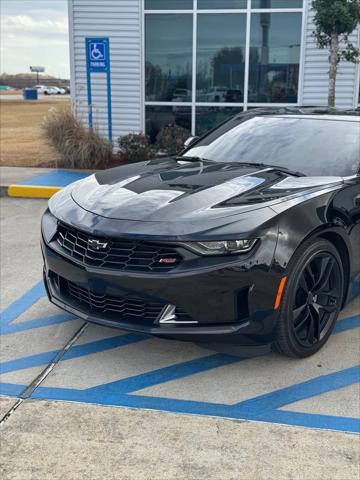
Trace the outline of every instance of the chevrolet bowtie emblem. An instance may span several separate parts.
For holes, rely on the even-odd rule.
[[[108,242],[104,242],[99,240],[93,239],[89,239],[88,242],[89,247],[93,250],[104,250],[107,248],[108,244]]]

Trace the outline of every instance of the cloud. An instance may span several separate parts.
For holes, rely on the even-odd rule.
[[[5,9],[5,14],[1,14],[1,70],[10,73],[19,73],[28,72],[30,64],[44,65],[48,74],[69,77],[68,26],[66,4],[54,3],[54,9],[49,8],[50,2],[17,1],[11,5],[11,9]]]
[[[67,35],[68,27],[67,19],[63,18],[54,20],[52,19],[37,19],[28,15],[4,15],[2,18],[2,27],[8,34],[15,33],[13,34],[21,33],[25,31],[29,34],[31,33],[36,35],[40,34],[54,34]]]

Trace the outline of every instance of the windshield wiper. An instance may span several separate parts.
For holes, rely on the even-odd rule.
[[[286,167],[262,163],[250,162],[237,162],[240,164],[252,166],[255,166],[263,168],[271,168],[280,172],[286,173],[294,176],[301,177],[307,176],[303,173],[299,171],[292,170]]]

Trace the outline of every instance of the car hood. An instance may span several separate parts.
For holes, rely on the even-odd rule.
[[[154,221],[163,222],[193,221],[202,218],[213,219],[260,208],[295,194],[302,194],[309,190],[317,189],[327,185],[341,183],[342,179],[338,177],[295,177],[277,170],[242,164],[206,162],[185,162],[169,158],[124,166],[97,173],[75,184],[71,191],[72,198],[80,207],[89,212],[106,218],[150,222]]]

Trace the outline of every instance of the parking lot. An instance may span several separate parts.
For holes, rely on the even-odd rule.
[[[302,479],[319,478],[358,479],[360,416],[360,328],[360,297],[356,298],[342,313],[334,334],[324,349],[314,356],[300,361],[283,358],[274,354],[250,359],[214,352],[193,344],[162,340],[88,324],[59,310],[48,302],[42,282],[42,262],[39,244],[39,219],[46,206],[45,200],[2,199],[1,219],[2,255],[1,283],[2,297],[1,338],[1,415],[9,414],[3,426],[6,478],[49,478],[39,474],[40,462],[33,457],[35,453],[50,462],[66,453],[82,458],[83,470],[93,478],[112,478],[110,468],[125,467],[123,478],[155,478],[149,470],[152,464],[162,465],[157,478],[219,478],[220,472],[223,478],[272,478],[272,467],[277,466],[276,478]],[[102,437],[112,459],[105,467],[101,458],[96,467],[84,460],[96,457],[95,435]],[[53,472],[50,478],[78,478],[76,474],[66,477]],[[33,442],[33,447],[26,453],[24,444]],[[261,465],[264,476],[256,474]],[[64,458],[63,473],[68,471]],[[135,470],[136,462],[144,467]],[[116,407],[131,407],[127,411]]]

